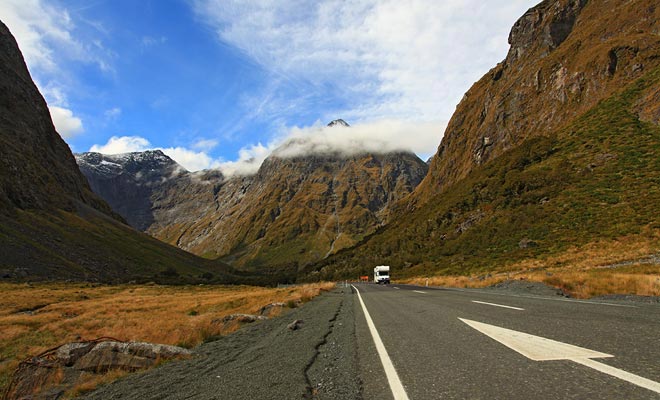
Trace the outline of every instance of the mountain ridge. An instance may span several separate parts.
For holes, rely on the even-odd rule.
[[[278,264],[290,265],[315,261],[353,243],[383,224],[387,217],[389,206],[411,192],[424,176],[427,166],[412,153],[398,152],[344,154],[339,150],[328,152],[325,146],[306,155],[296,149],[295,155],[282,155],[291,145],[304,146],[309,142],[303,137],[294,142],[285,143],[266,159],[256,174],[250,176],[224,177],[221,173],[210,170],[192,174],[185,171],[172,175],[170,170],[152,172],[158,181],[146,180],[143,184],[123,166],[109,180],[99,169],[90,167],[90,160],[119,162],[117,157],[86,153],[76,155],[81,168],[99,194],[130,222],[136,221],[135,206],[126,207],[129,194],[141,197],[139,210],[150,210],[148,225],[133,225],[157,238],[191,252],[210,258],[220,257],[226,261],[255,268],[265,265]],[[335,121],[336,127],[347,128],[349,124]],[[171,177],[160,182],[163,174]],[[374,188],[365,191],[364,185]],[[112,198],[118,192],[121,196]],[[147,167],[137,166],[137,170]]]
[[[652,0],[612,1],[607,3],[564,0],[545,0],[525,13],[511,29],[511,48],[505,60],[489,71],[469,89],[452,117],[436,154],[432,158],[428,175],[406,202],[396,209],[392,222],[350,249],[346,249],[308,269],[308,279],[344,279],[367,273],[370,265],[393,264],[399,277],[485,273],[525,261],[541,266],[547,258],[577,246],[619,240],[658,244],[660,221],[650,205],[660,201],[654,188],[660,169],[655,155],[660,148],[660,99],[658,87],[660,82],[660,11]]]

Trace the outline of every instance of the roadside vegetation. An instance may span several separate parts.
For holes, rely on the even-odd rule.
[[[447,275],[441,276],[419,277],[404,280],[402,282],[423,285],[470,288],[479,288],[491,286],[509,280],[524,280],[541,283],[561,289],[572,297],[583,298],[617,294],[645,296],[660,296],[660,253],[654,253],[658,247],[657,241],[632,236],[610,241],[603,241],[569,249],[563,254],[539,259],[522,261],[484,274],[475,274],[468,276]]]
[[[46,284],[0,284],[0,394],[4,392],[11,378],[12,372],[22,360],[64,343],[106,337],[111,337],[125,341],[141,341],[174,345],[190,348],[236,330],[241,325],[217,323],[225,316],[236,313],[259,314],[262,307],[274,303],[284,303],[282,307],[274,307],[269,314],[271,317],[310,300],[324,291],[330,290],[334,287],[333,283],[312,284],[279,289],[244,286],[184,286],[128,285],[106,286],[89,284],[50,283]],[[95,377],[93,382],[83,382],[74,390],[77,394],[94,388],[96,384],[120,377],[122,372],[100,378]]]

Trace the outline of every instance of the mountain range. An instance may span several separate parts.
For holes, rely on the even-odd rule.
[[[174,280],[214,276],[228,281],[269,273],[276,279],[294,280],[345,279],[368,273],[374,265],[391,264],[396,277],[487,272],[527,260],[541,261],[576,247],[618,240],[660,241],[660,219],[654,207],[660,202],[660,12],[653,0],[623,1],[545,0],[529,10],[514,24],[509,37],[510,49],[505,59],[484,75],[466,93],[449,122],[435,155],[426,163],[409,152],[366,152],[350,154],[330,149],[317,149],[303,138],[287,142],[269,156],[255,175],[226,177],[219,171],[188,172],[160,151],[111,155],[84,152],[73,157],[53,127],[44,104],[8,31],[2,31],[0,118],[3,154],[0,193],[3,251],[10,255],[0,263],[0,271],[11,278],[23,274],[74,279],[169,276]],[[344,120],[334,120],[328,129],[352,129]]]
[[[0,147],[2,151],[0,158],[0,279],[17,280],[68,280],[109,282],[150,281],[169,283],[214,282],[222,283],[245,282],[266,282],[258,278],[237,272],[222,262],[203,259],[134,230],[101,198],[94,193],[81,173],[69,148],[56,131],[45,101],[34,84],[15,40],[5,25],[0,22]]]
[[[218,171],[188,172],[160,151],[110,155],[83,153],[76,155],[77,162],[94,190],[134,227],[166,242],[207,258],[221,258],[233,265],[256,268],[265,265],[309,264],[322,259],[339,250],[353,245],[386,223],[391,206],[412,192],[425,176],[428,166],[414,154],[406,152],[343,154],[339,152],[313,152],[288,156],[290,149],[307,145],[303,138],[280,145],[264,162],[255,175],[226,178]],[[344,120],[334,120],[328,126],[350,127]]]

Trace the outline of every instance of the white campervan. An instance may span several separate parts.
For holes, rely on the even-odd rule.
[[[390,282],[390,267],[388,266],[376,266],[374,269],[374,282],[380,284],[380,283],[389,284]]]

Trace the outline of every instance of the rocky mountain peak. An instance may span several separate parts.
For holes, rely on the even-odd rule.
[[[526,12],[514,25],[510,33],[508,41],[511,46],[506,60],[512,62],[518,60],[531,49],[538,49],[544,53],[554,50],[567,38],[572,31],[578,16],[586,4],[588,0],[546,0]]]
[[[93,152],[75,154],[76,161],[82,173],[86,176],[93,191],[105,199],[115,211],[124,217],[135,228],[144,230],[152,224],[154,220],[152,209],[154,193],[159,193],[165,191],[181,178],[189,179],[190,173],[172,159],[159,150],[150,150],[142,152],[135,152],[119,154],[104,154]]]
[[[328,127],[333,127],[337,126],[346,127],[350,127],[350,125],[342,119],[336,119],[327,124]]]
[[[89,177],[87,173],[91,170],[95,171],[95,176],[102,176],[107,178],[125,173],[136,175],[141,178],[152,177],[166,177],[173,174],[187,172],[184,168],[175,161],[166,155],[160,150],[149,150],[142,152],[136,152],[117,154],[103,154],[95,152],[79,153],[75,154],[76,160],[82,172]]]

